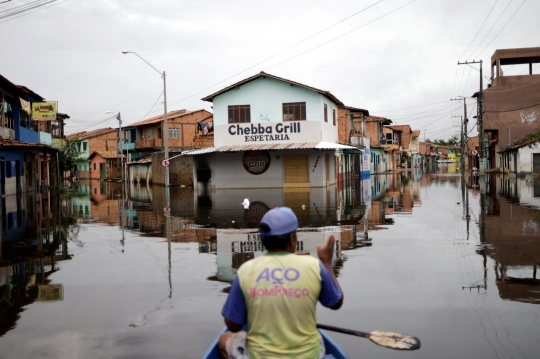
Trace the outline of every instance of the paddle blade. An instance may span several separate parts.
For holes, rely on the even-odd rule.
[[[369,338],[372,342],[384,347],[399,350],[414,350],[419,349],[421,345],[419,339],[413,336],[406,335],[397,333],[378,331],[374,331],[370,333]]]

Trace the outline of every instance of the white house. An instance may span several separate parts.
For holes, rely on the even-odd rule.
[[[500,155],[500,163],[503,169],[519,174],[528,174],[533,173],[540,174],[540,139],[536,139],[526,136],[512,143],[499,151]]]
[[[323,187],[340,182],[352,180],[355,157],[358,158],[359,151],[356,147],[338,144],[338,106],[344,105],[329,92],[262,72],[225,88],[202,99],[213,103],[214,119],[214,146],[183,153],[194,157],[194,181],[196,187],[206,182],[212,188],[240,188]]]

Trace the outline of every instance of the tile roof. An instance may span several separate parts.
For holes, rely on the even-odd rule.
[[[121,158],[125,158],[125,155],[117,155],[117,153],[113,151],[95,151],[88,157],[90,158],[94,156],[95,155],[99,155],[104,158],[107,159],[115,159],[120,157]]]
[[[218,96],[224,93],[234,89],[240,86],[260,78],[266,78],[266,77],[285,82],[289,83],[289,84],[305,88],[319,93],[323,95],[338,105],[344,106],[344,104],[332,94],[328,91],[321,90],[307,85],[283,78],[266,73],[262,71],[260,73],[235,83],[201,99],[204,101],[213,102],[214,97]]]
[[[185,116],[191,114],[202,111],[207,111],[203,109],[201,109],[190,111],[183,109],[181,110],[171,111],[167,113],[167,117],[168,121]],[[161,122],[163,121],[164,115],[162,114],[157,116],[147,119],[130,124],[127,124],[123,127],[134,127]],[[213,114],[203,119],[203,121],[209,118],[213,117]]]
[[[44,150],[57,151],[59,150],[55,148],[47,145],[42,144],[22,142],[13,140],[4,139],[0,139],[0,149],[9,150],[10,148],[15,149],[35,149]]]
[[[498,151],[500,153],[515,149],[517,149],[533,143],[539,141],[540,141],[540,138],[532,136],[529,134],[515,141],[504,147]]]
[[[106,134],[117,131],[113,128],[108,127],[110,128],[103,128],[90,131],[83,131],[70,134],[69,133],[66,137],[67,140],[72,140],[77,136],[79,136],[78,139],[80,141]]]
[[[413,130],[413,138],[415,138],[420,137],[421,131],[422,130]]]

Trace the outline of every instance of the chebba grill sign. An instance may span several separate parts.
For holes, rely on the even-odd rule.
[[[301,126],[300,122],[293,122],[291,123],[278,123],[273,126],[271,125],[265,125],[260,123],[256,124],[251,124],[251,126],[231,125],[228,128],[228,133],[233,136],[245,136],[245,142],[266,141],[279,141],[290,140],[289,135],[294,134],[301,133]]]
[[[267,171],[270,165],[271,159],[269,153],[266,151],[246,151],[243,156],[242,162],[244,167],[246,171],[254,175],[259,175]]]

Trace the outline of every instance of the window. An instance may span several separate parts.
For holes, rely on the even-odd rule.
[[[229,123],[249,123],[251,122],[250,115],[250,105],[236,105],[232,106],[228,106],[228,113]]]
[[[159,140],[160,139],[162,138],[162,130],[160,126],[157,130],[157,134]]]
[[[83,142],[82,147],[83,145],[83,150],[84,152],[87,151],[87,143],[85,142]]]
[[[327,122],[328,122],[328,115],[327,108],[327,104],[324,104],[324,121]]]
[[[94,163],[93,166],[94,168],[92,169],[96,170],[96,163]]]
[[[283,103],[283,121],[295,121],[306,120],[306,102],[296,102],[294,103]]]
[[[152,138],[152,131],[151,129],[147,129],[147,140],[153,139]]]
[[[177,128],[170,128],[172,129],[168,129],[169,133],[169,138],[178,139],[179,137],[179,129]]]
[[[336,126],[336,112],[334,108],[333,111],[333,125]]]

